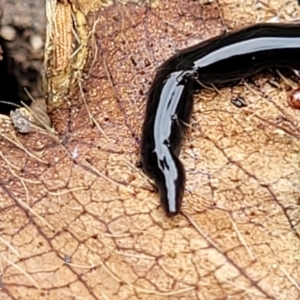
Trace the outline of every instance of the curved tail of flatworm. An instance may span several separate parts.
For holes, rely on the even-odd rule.
[[[148,176],[154,179],[156,185],[159,191],[161,203],[166,212],[169,216],[177,214],[180,210],[185,184],[185,171],[183,166],[178,157],[180,153],[181,146],[187,124],[189,123],[193,107],[193,97],[192,92],[193,78],[192,80],[193,72],[189,71],[175,71],[169,73],[162,81],[155,78],[153,87],[149,93],[149,98],[152,102],[148,104],[146,116],[144,123],[141,145],[141,154],[143,169]]]
[[[162,64],[155,77],[149,93],[144,123],[142,131],[141,148],[141,159],[144,171],[149,177],[153,178],[159,191],[162,205],[168,215],[174,215],[179,212],[185,184],[185,173],[184,168],[178,157],[186,128],[185,124],[189,124],[193,106],[193,99],[192,94],[195,82],[195,78],[204,85],[229,83],[255,74],[264,69],[284,67],[298,69],[300,68],[300,24],[267,24],[258,24],[211,39],[181,51]]]

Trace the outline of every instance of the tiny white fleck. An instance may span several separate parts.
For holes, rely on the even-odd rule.
[[[77,145],[75,148],[71,153],[72,158],[75,159],[78,157],[78,150]]]

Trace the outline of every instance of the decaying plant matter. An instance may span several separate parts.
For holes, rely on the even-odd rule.
[[[235,86],[221,89],[209,85],[196,97],[192,121],[182,148],[181,157],[185,164],[187,177],[182,213],[172,219],[166,218],[160,206],[157,192],[137,164],[139,157],[139,141],[148,91],[158,66],[176,51],[221,33],[259,21],[279,20],[283,22],[299,19],[300,12],[296,1],[245,2],[241,6],[239,0],[215,1],[169,1],[139,2],[113,1],[101,7],[101,1],[48,1],[47,6],[48,25],[45,67],[45,79],[51,123],[56,132],[36,131],[25,135],[17,133],[8,117],[0,117],[0,203],[1,207],[0,224],[1,299],[277,299],[299,299],[299,233],[299,112],[288,105],[286,101],[291,86],[297,84],[297,76],[271,72],[242,81]]]

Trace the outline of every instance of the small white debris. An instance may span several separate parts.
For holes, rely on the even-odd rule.
[[[2,26],[0,30],[0,34],[2,38],[8,41],[12,41],[15,38],[16,34],[16,30],[11,26],[5,25],[7,26]]]
[[[33,126],[32,125],[33,116],[29,113],[29,111],[24,108],[20,108],[10,112],[10,116],[15,128],[16,128],[18,132],[22,133],[26,133],[33,132],[35,131]]]
[[[29,41],[32,47],[36,50],[37,50],[41,49],[44,45],[42,38],[39,36],[34,34],[30,36]]]
[[[72,159],[75,160],[78,156],[78,149],[76,145],[75,149],[71,152]]]

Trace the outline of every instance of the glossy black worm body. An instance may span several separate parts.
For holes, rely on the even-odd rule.
[[[179,158],[182,142],[187,126],[190,121],[193,105],[193,91],[201,86],[196,84],[200,82],[204,85],[229,83],[255,74],[265,69],[286,67],[300,70],[300,25],[286,24],[267,24],[258,24],[225,34],[208,40],[178,52],[159,67],[149,92],[148,97],[144,122],[142,129],[141,147],[140,151],[143,170],[148,176],[154,180],[159,192],[162,205],[169,216],[179,213],[185,185],[185,170]]]

